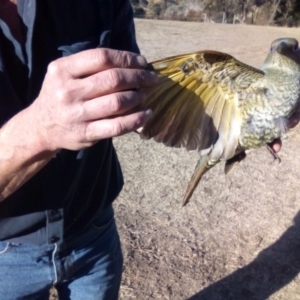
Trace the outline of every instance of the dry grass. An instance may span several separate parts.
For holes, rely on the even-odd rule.
[[[250,299],[293,300],[300,299],[300,232],[299,197],[300,181],[299,128],[295,128],[283,142],[283,148],[280,154],[282,160],[281,164],[276,163],[265,149],[252,152],[246,160],[240,164],[230,176],[225,177],[221,164],[206,175],[186,208],[182,209],[181,204],[183,193],[197,161],[197,155],[192,155],[181,149],[170,149],[150,141],[142,141],[135,133],[114,140],[125,176],[125,186],[115,205],[117,222],[122,241],[125,262],[120,299],[207,299],[211,300]],[[300,33],[298,29],[174,22],[168,21],[136,20],[137,38],[142,52],[150,61],[172,55],[206,49],[212,49],[226,52],[247,63],[257,67],[261,64],[269,48],[270,43],[276,38],[290,36],[300,39]]]

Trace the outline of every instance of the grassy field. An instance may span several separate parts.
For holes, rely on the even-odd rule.
[[[190,202],[185,208],[180,208],[184,191],[196,164],[197,155],[188,153],[183,149],[171,149],[151,141],[143,141],[134,133],[114,140],[123,169],[125,178],[125,187],[115,204],[116,218],[122,242],[125,262],[120,299],[204,299],[213,300],[250,299],[293,300],[300,299],[300,193],[300,131],[299,127],[289,133],[287,138],[283,140],[283,147],[280,153],[281,163],[273,162],[273,158],[265,148],[251,153],[227,178],[223,172],[223,167],[221,163],[205,176]],[[136,24],[137,39],[142,52],[149,61],[172,55],[206,49],[227,52],[242,61],[256,67],[262,63],[273,40],[279,37],[294,37],[300,39],[300,29],[294,29],[251,26],[145,20],[137,19]]]

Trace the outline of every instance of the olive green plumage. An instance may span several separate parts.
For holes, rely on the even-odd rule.
[[[153,109],[153,115],[142,130],[140,136],[145,139],[149,139],[153,137],[155,141],[161,142],[170,147],[184,147],[188,150],[198,150],[200,158],[186,192],[183,204],[187,204],[203,174],[220,161],[225,161],[225,172],[228,173],[232,167],[245,158],[245,150],[261,147],[280,137],[287,129],[287,119],[298,109],[300,102],[300,52],[297,40],[290,38],[284,38],[275,40],[260,70],[247,65],[226,54],[213,51],[204,51],[171,57],[154,62],[149,65],[159,76],[159,83],[153,87],[146,89],[147,97],[145,107]]]

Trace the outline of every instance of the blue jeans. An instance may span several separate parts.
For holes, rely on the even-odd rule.
[[[99,220],[77,235],[75,239],[70,239],[61,245],[53,244],[45,244],[41,246],[6,242],[0,242],[0,299],[6,300],[27,299],[41,299],[45,300],[49,298],[49,290],[53,283],[58,291],[60,300],[72,299],[73,300],[117,299],[120,285],[123,261],[121,250],[119,237],[117,231],[113,214],[113,210],[111,207],[105,211],[105,223]]]

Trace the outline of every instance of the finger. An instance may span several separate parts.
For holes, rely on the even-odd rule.
[[[77,86],[83,87],[79,89],[82,94],[82,99],[87,100],[94,98],[104,95],[131,89],[137,89],[155,84],[158,79],[157,75],[153,72],[144,70],[136,69],[125,69],[115,68],[98,73],[77,81]]]
[[[129,115],[122,116],[111,119],[105,119],[92,122],[87,125],[86,130],[86,141],[96,141],[101,139],[119,136],[133,131],[140,127],[144,125],[151,116],[152,112],[150,109],[146,111],[140,111],[133,113]]]
[[[141,90],[139,91],[128,91],[115,93],[90,100],[83,103],[83,117],[85,121],[100,119],[123,114],[131,110],[140,105],[144,102],[145,98],[145,93]]]
[[[121,51],[103,48],[95,49],[87,50],[59,60],[60,66],[61,68],[66,69],[69,74],[74,78],[84,77],[85,76],[113,68],[125,68],[144,69],[147,65],[147,61],[143,56],[133,53],[125,51]]]
[[[282,145],[282,143],[281,139],[277,139],[273,140],[273,142],[268,144],[271,149],[272,149],[274,153],[278,153],[281,149]]]

